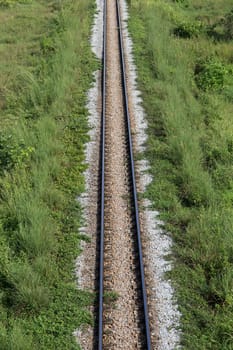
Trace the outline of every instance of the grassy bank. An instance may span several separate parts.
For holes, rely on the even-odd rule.
[[[67,1],[24,1],[0,0],[0,110],[1,116],[0,149],[0,342],[2,350],[53,349],[69,350],[78,348],[71,333],[81,324],[91,322],[90,316],[85,309],[92,297],[86,293],[75,290],[74,261],[79,252],[79,240],[78,229],[81,224],[81,209],[75,198],[83,191],[84,145],[87,140],[87,129],[86,92],[92,80],[92,72],[96,65],[89,48],[88,41],[91,23],[95,8],[93,0]]]
[[[207,2],[187,0],[181,1],[155,1],[131,0],[129,25],[134,43],[134,50],[139,79],[139,86],[143,94],[143,99],[149,125],[146,156],[150,161],[153,180],[146,194],[152,201],[154,208],[159,209],[167,230],[171,233],[174,240],[173,256],[174,260],[174,268],[171,274],[182,315],[181,324],[183,333],[182,340],[183,348],[188,350],[195,349],[233,349],[232,331],[233,327],[233,208],[233,128],[231,120],[233,109],[233,54],[232,50],[233,26],[232,2],[230,0],[220,1],[211,0]]]

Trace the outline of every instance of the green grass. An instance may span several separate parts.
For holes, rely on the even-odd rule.
[[[233,81],[232,77],[233,55],[230,41],[232,24],[231,19],[232,2],[227,0],[223,1],[153,1],[131,0],[129,25],[134,43],[134,50],[138,74],[139,86],[143,94],[143,104],[147,113],[148,125],[148,141],[145,155],[150,161],[153,180],[147,191],[147,195],[166,223],[166,229],[172,233],[174,241],[173,255],[174,259],[174,268],[171,275],[182,315],[181,324],[183,333],[182,340],[182,347],[187,350],[206,349],[233,349],[232,329],[233,311],[232,291],[233,287],[233,209],[233,183],[232,179],[233,167],[233,129],[231,119],[233,108]]]
[[[97,65],[91,53],[88,42],[94,10],[94,0],[70,1],[42,1],[4,1],[0,2],[0,98],[1,127],[0,142],[0,298],[0,341],[2,350],[49,349],[78,349],[72,333],[82,323],[92,323],[91,315],[86,311],[86,306],[92,302],[93,296],[75,287],[74,261],[80,251],[78,230],[82,222],[82,209],[75,199],[84,189],[83,172],[85,168],[84,145],[88,138],[87,112],[85,107],[86,93],[92,81],[92,72]]]

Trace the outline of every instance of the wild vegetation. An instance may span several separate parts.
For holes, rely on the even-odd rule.
[[[154,179],[147,191],[147,195],[152,201],[154,208],[159,209],[166,226],[166,231],[171,232],[174,242],[173,254],[174,260],[174,268],[171,275],[182,314],[181,324],[183,348],[189,350],[229,350],[233,348],[233,193],[233,65],[232,35],[233,31],[233,9],[231,0],[207,1],[195,0],[131,0],[129,3],[131,16],[129,26],[133,37],[135,58],[138,69],[139,83],[142,93],[149,126],[146,156],[150,160],[152,174]]]
[[[91,83],[93,71],[96,65],[88,44],[91,23],[95,9],[93,0],[66,1],[48,0],[0,0],[0,111],[1,115],[0,148],[0,345],[1,350],[54,349],[70,350],[78,348],[72,333],[80,324],[93,322],[84,306],[91,302],[92,296],[77,289],[75,285],[74,261],[79,252],[79,240],[85,238],[77,233],[81,223],[81,209],[76,199],[83,189],[84,151],[84,144],[88,139],[87,112],[85,108],[87,90]]]

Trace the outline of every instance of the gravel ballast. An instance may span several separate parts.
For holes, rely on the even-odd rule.
[[[160,350],[172,350],[179,348],[180,335],[179,326],[180,315],[174,295],[174,291],[170,281],[166,279],[165,274],[173,267],[167,258],[171,253],[172,239],[163,229],[163,224],[158,218],[160,213],[150,210],[151,204],[148,200],[142,200],[140,204],[140,214],[143,237],[143,244],[147,283],[150,318],[153,344],[153,349]],[[81,231],[90,237],[90,243],[83,243],[83,252],[76,261],[76,272],[79,288],[95,291],[96,255],[96,250],[98,183],[99,146],[100,138],[100,95],[101,91],[100,70],[94,74],[94,83],[88,94],[89,125],[91,126],[90,135],[90,141],[87,145],[86,152],[86,162],[90,165],[85,173],[86,185],[86,191],[80,200],[84,209],[84,218],[86,225]],[[132,42],[127,27],[128,12],[125,0],[120,0],[123,21],[123,28],[127,73],[127,79],[131,117],[132,121],[134,148],[135,153],[144,152],[144,145],[147,139],[146,132],[147,125],[146,118],[142,105],[142,101],[136,83],[137,76],[132,51]],[[103,14],[103,0],[96,1],[98,11],[95,17],[91,40],[92,49],[96,56],[101,60],[102,54]],[[151,180],[149,173],[149,165],[147,161],[136,161],[137,181],[138,191],[143,193]],[[94,349],[93,330],[90,326],[89,328],[75,331],[78,341],[84,350]],[[125,349],[123,345],[113,348]],[[128,349],[135,349],[129,344]]]
[[[116,6],[115,1],[107,0],[107,51],[106,74],[106,102],[105,153],[105,203],[104,220],[105,238],[104,261],[104,291],[116,294],[117,298],[112,305],[104,304],[104,349],[121,350],[130,349],[132,350],[143,349],[140,323],[141,319],[139,314],[141,303],[137,298],[138,291],[137,276],[135,272],[138,267],[135,263],[135,230],[131,207],[132,203],[129,164],[129,152],[126,128],[126,118],[124,104],[120,56],[119,35]]]

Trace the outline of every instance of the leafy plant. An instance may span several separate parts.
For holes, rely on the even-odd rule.
[[[9,171],[15,166],[20,165],[30,158],[30,157],[35,150],[34,147],[24,145],[23,139],[20,143],[17,143],[14,139],[13,135],[1,132],[0,133],[0,172]]]
[[[0,7],[11,7],[18,3],[25,4],[30,3],[33,1],[31,0],[0,0]]]
[[[177,3],[182,5],[186,7],[189,5],[189,0],[173,0],[174,3]]]
[[[203,26],[201,22],[197,21],[193,22],[183,21],[179,23],[178,24],[173,31],[173,34],[179,37],[184,38],[189,38],[198,37],[203,31]]]
[[[224,21],[225,35],[228,40],[232,40],[233,38],[233,8],[225,17]]]
[[[221,90],[224,86],[225,81],[228,73],[228,70],[225,65],[221,62],[216,60],[217,59],[210,58],[210,59],[203,61],[199,61],[196,66],[195,69],[195,80],[198,87],[202,90],[206,91]]]

